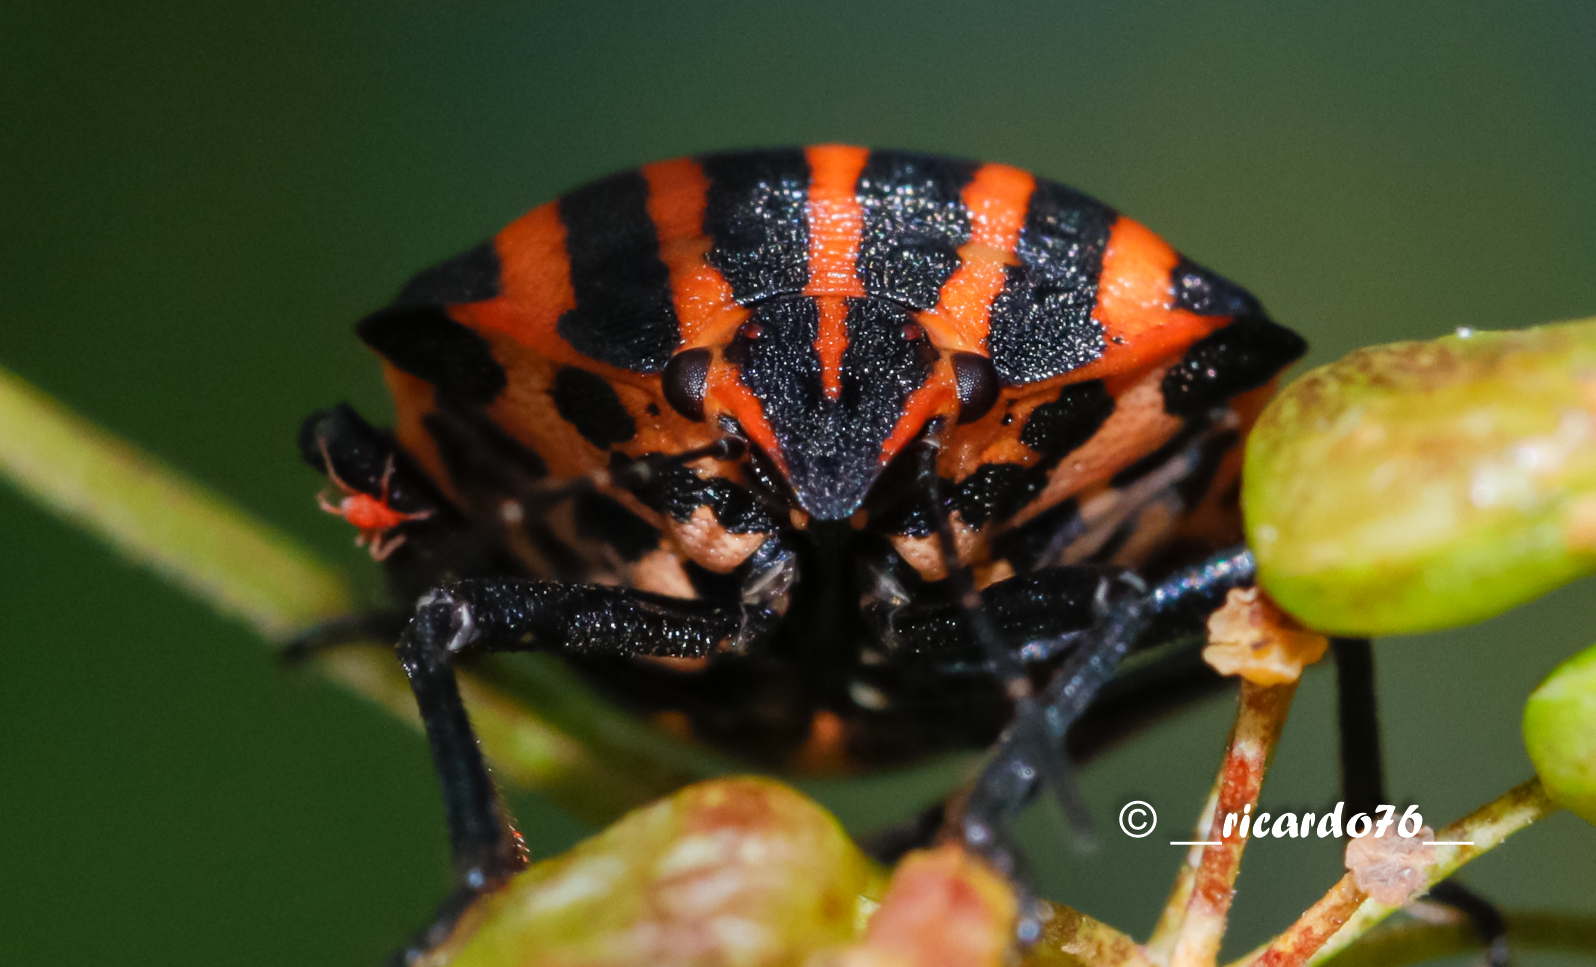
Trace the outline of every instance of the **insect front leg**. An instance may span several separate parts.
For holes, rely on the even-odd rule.
[[[462,701],[454,671],[456,656],[473,651],[539,651],[636,656],[700,657],[743,645],[764,634],[773,621],[768,613],[734,604],[674,598],[615,587],[487,578],[462,581],[424,594],[397,645],[398,656],[412,687],[427,734],[444,799],[456,886],[432,923],[398,959],[409,963],[448,938],[461,914],[476,896],[501,884],[526,863],[523,845],[498,797]]]
[[[1103,580],[1096,602],[1098,621],[1073,644],[1071,653],[1043,691],[1017,702],[1014,722],[1004,733],[959,808],[951,813],[946,833],[991,858],[1001,869],[1011,867],[1015,861],[1007,833],[1014,819],[1044,781],[1059,774],[1065,736],[1115,674],[1122,659],[1161,617],[1187,611],[1204,611],[1217,607],[1229,589],[1252,583],[1256,571],[1252,556],[1245,548],[1234,548],[1177,572],[1150,589],[1127,575]]]
[[[1013,745],[1010,765],[1022,772],[1044,771],[1047,783],[1068,787],[1072,767],[1161,715],[1227,686],[1227,682],[1201,661],[1202,627],[1215,596],[1193,594],[1178,582],[1151,592],[1126,584],[1117,595],[1149,598],[1153,622],[1128,645],[1134,651],[1150,650],[1149,658],[1111,681],[1067,735],[1067,758],[1052,736],[1039,695],[1009,696],[1004,709],[1012,704],[1019,719],[1029,723],[1010,733],[1029,737],[1030,746]],[[1089,648],[1109,613],[1100,593],[1116,579],[1118,573],[1100,566],[1074,565],[1041,569],[994,583],[979,591],[980,609],[999,640],[1039,689],[1073,655]],[[888,550],[865,566],[865,611],[876,637],[894,655],[909,656],[947,670],[989,676],[993,668],[967,621],[969,610],[943,582],[926,582]],[[879,831],[870,842],[874,854],[886,859],[931,841],[941,827],[946,804],[939,803],[906,826]],[[1074,805],[1064,794],[1066,809]]]

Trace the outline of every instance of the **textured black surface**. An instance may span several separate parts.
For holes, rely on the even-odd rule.
[[[1084,528],[1079,515],[1079,505],[1075,498],[1066,498],[1029,520],[1026,525],[997,535],[993,542],[994,557],[1009,561],[1016,571],[1022,573],[1035,567],[1067,541],[1067,535],[1084,532]],[[1066,535],[1066,540],[1060,540],[1060,535]]]
[[[935,306],[942,285],[961,263],[956,249],[970,238],[969,214],[959,194],[976,169],[974,163],[909,152],[872,151],[856,185],[856,194],[864,213],[857,272],[867,294],[895,300],[921,310]]]
[[[491,347],[481,335],[451,318],[442,305],[395,305],[367,316],[356,326],[359,337],[399,369],[433,384],[441,395],[461,402],[484,404],[491,401],[506,386],[506,375],[492,354]]]
[[[1052,638],[1093,625],[1092,601],[1102,577],[1100,570],[1089,567],[1044,568],[991,586],[981,592],[982,605],[1005,642],[1022,643]],[[899,648],[925,656],[952,657],[959,655],[979,660],[979,645],[968,631],[966,617],[956,601],[923,591],[916,600],[893,613],[890,628]]]
[[[609,383],[595,373],[575,367],[563,367],[556,373],[551,393],[556,409],[560,416],[575,427],[587,441],[602,449],[631,439],[636,433],[636,424]]]
[[[837,520],[854,513],[881,471],[881,447],[897,422],[906,396],[924,383],[930,372],[925,336],[906,338],[907,311],[895,304],[875,299],[850,299],[847,320],[849,341],[841,359],[841,392],[837,400],[827,398],[822,388],[820,362],[813,345],[818,327],[818,310],[812,298],[774,300],[757,306],[751,320],[758,326],[758,337],[739,336],[728,350],[727,358],[740,366],[742,382],[760,399],[787,467],[787,478],[802,508],[819,520]]]
[[[450,305],[482,301],[499,296],[501,289],[501,264],[494,242],[489,240],[444,262],[418,273],[407,282],[395,300],[395,305]]]
[[[1187,418],[1200,418],[1238,394],[1262,385],[1308,350],[1306,342],[1297,334],[1262,317],[1243,316],[1192,345],[1183,357],[1165,376],[1161,386],[1166,411],[1172,415]]]
[[[639,171],[627,171],[576,189],[559,199],[559,211],[567,233],[566,243],[576,307],[560,316],[558,333],[583,354],[623,369],[650,374],[663,368],[679,342],[679,327],[671,297],[668,270],[659,257],[657,235],[647,210],[648,186]]]
[[[1020,436],[1021,443],[1042,454],[1042,462],[1054,466],[1064,456],[1089,440],[1114,411],[1115,401],[1100,379],[1064,386],[1054,400],[1037,406],[1028,417]]]
[[[805,216],[810,169],[801,149],[793,148],[706,156],[701,162],[709,181],[703,227],[714,243],[705,259],[722,273],[739,302],[744,303],[773,296],[801,292],[808,280],[807,255],[808,234]]]
[[[979,529],[994,519],[1004,519],[1020,509],[1029,498],[1039,491],[1045,480],[1045,473],[1035,473],[1034,469],[1011,463],[983,464],[960,482],[954,492],[954,506],[966,524]]]
[[[994,301],[990,316],[989,350],[999,374],[1010,384],[1030,382],[1069,372],[1099,357],[1104,346],[1101,326],[1091,318],[1104,251],[1116,214],[1112,209],[1076,191],[1053,182],[1038,180],[1029,202],[1016,253],[1022,263],[1009,269],[1005,286]]]
[[[748,490],[726,479],[717,477],[702,478],[695,472],[666,454],[650,454],[642,459],[650,469],[642,481],[630,489],[647,506],[680,522],[687,521],[698,507],[709,506],[720,526],[733,533],[771,532],[778,523]],[[611,473],[619,479],[632,461],[618,454],[612,460]]]
[[[951,360],[955,373],[957,392],[960,402],[960,410],[957,422],[963,424],[978,420],[988,412],[996,401],[1000,390],[999,378],[989,357],[973,353],[954,353]]]
[[[1262,309],[1257,300],[1247,291],[1204,267],[1191,262],[1183,256],[1171,272],[1171,279],[1175,295],[1174,307],[1205,316],[1226,315],[1262,315]]]

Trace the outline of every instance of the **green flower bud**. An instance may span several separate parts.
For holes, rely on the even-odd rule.
[[[1560,665],[1530,696],[1523,716],[1523,730],[1526,748],[1550,798],[1591,822],[1596,824],[1596,647],[1591,647]]]
[[[633,812],[562,856],[539,862],[475,904],[438,957],[460,967],[518,967],[553,963],[572,964],[718,963],[755,965],[800,963],[812,952],[855,938],[864,895],[880,893],[880,875],[824,809],[787,786],[765,779],[733,778],[700,783]]]
[[[1248,539],[1258,559],[1260,584],[1282,607],[1315,630],[1350,635],[1383,635],[1422,632],[1480,621],[1596,569],[1596,320],[1519,331],[1470,333],[1361,350],[1299,378],[1267,407],[1249,438],[1245,462],[1243,503]]]

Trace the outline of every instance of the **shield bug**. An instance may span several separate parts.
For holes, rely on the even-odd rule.
[[[1306,349],[1244,290],[1183,257],[1150,230],[1083,194],[1009,166],[830,145],[702,156],[651,164],[586,185],[526,214],[483,244],[411,279],[392,304],[360,321],[358,335],[382,357],[398,415],[392,433],[375,430],[344,406],[311,417],[301,435],[304,457],[382,521],[357,525],[381,553],[400,599],[419,601],[397,645],[429,734],[446,802],[459,887],[419,946],[441,939],[471,897],[502,882],[525,861],[483,764],[453,678],[453,663],[473,651],[557,652],[621,704],[770,768],[867,768],[1002,740],[979,778],[942,820],[950,834],[1005,865],[1004,825],[1049,773],[1065,788],[1060,743],[1127,652],[1252,579],[1237,515],[1238,446],[1280,370]],[[1120,702],[1158,690],[1112,682]]]

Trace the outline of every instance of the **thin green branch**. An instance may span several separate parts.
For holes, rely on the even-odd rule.
[[[338,574],[283,534],[213,492],[80,417],[10,373],[0,369],[0,469],[27,494],[51,510],[111,544],[120,554],[148,567],[222,613],[245,621],[268,641],[278,642],[315,623],[351,612],[355,599]]]
[[[1067,906],[1049,904],[1052,915],[1045,925],[1042,939],[1029,951],[1024,962],[1025,967],[1042,967],[1060,962],[1059,954],[1087,967],[1154,967],[1155,963],[1144,948],[1129,937],[1109,926]]]
[[[297,542],[218,494],[77,415],[16,376],[0,369],[0,473],[40,504],[109,543],[117,552],[149,568],[222,614],[244,621],[269,642],[280,643],[315,625],[355,611],[358,599],[340,574]],[[606,820],[722,767],[717,761],[653,730],[602,702],[558,662],[546,661],[516,670],[493,667],[495,683],[464,673],[460,681],[483,745],[502,778],[543,791],[580,816]],[[389,649],[373,644],[333,649],[314,663],[326,677],[419,726],[410,689]]]
[[[1202,845],[1193,845],[1188,849],[1159,919],[1145,946],[1148,956],[1155,964],[1168,965],[1184,922],[1190,899],[1206,847]],[[1224,778],[1222,771],[1216,778],[1197,820],[1191,838],[1196,844],[1205,841],[1212,827]]]
[[[1282,934],[1269,943],[1232,963],[1229,967],[1296,967],[1304,963],[1317,967],[1360,938],[1400,908],[1369,900],[1348,873]],[[1469,842],[1467,846],[1436,845],[1436,863],[1425,872],[1427,887],[1450,876],[1463,865],[1502,843],[1511,835],[1548,816],[1559,808],[1547,798],[1539,780],[1532,778],[1435,833],[1436,843]]]
[[[1508,837],[1557,811],[1559,807],[1548,799],[1539,779],[1533,779],[1519,785],[1460,819],[1437,831],[1435,838],[1439,842],[1471,841],[1471,846],[1436,846],[1437,862],[1426,873],[1427,884],[1432,885],[1450,876],[1458,869],[1504,842]],[[1310,962],[1316,965],[1322,963],[1399,909],[1369,900],[1364,902]]]
[[[1223,829],[1223,817],[1240,815],[1249,807],[1256,806],[1267,771],[1289,712],[1297,685],[1295,681],[1277,685],[1259,685],[1243,679],[1238,699],[1236,720],[1218,775],[1218,805],[1204,838],[1219,844],[1204,847],[1169,959],[1173,967],[1210,967],[1215,964],[1228,923],[1228,915],[1235,895],[1234,886],[1248,838]]]

